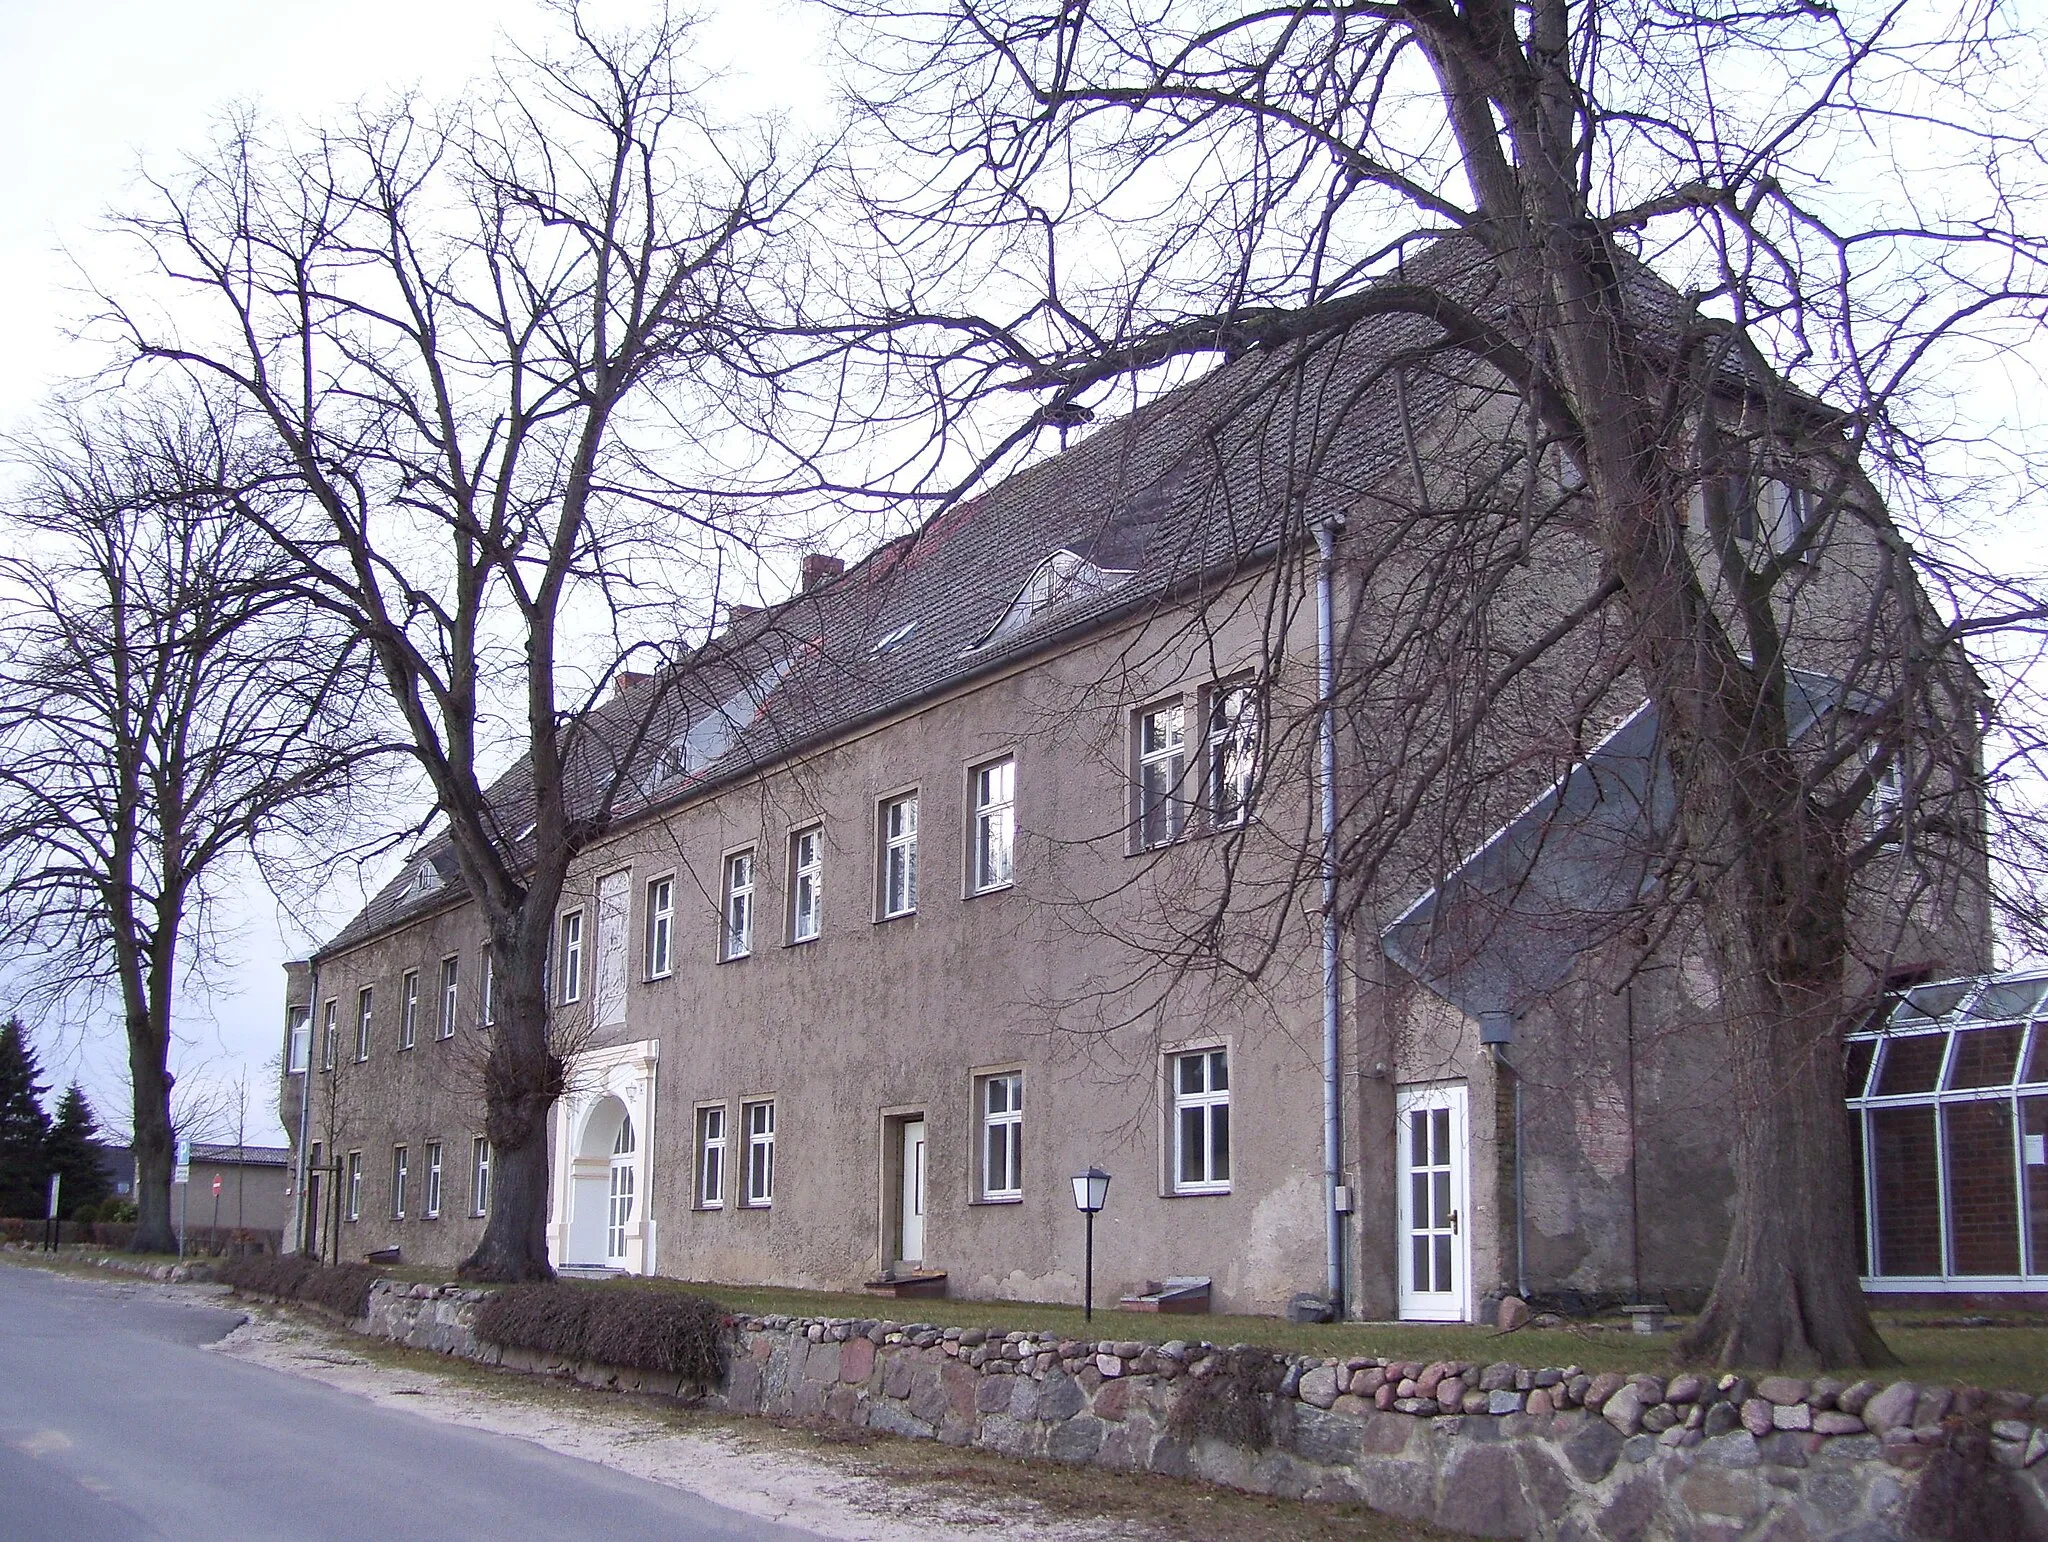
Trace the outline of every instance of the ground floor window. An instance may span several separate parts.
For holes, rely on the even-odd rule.
[[[424,1215],[428,1218],[438,1218],[441,1209],[442,1187],[442,1142],[427,1142],[425,1147],[426,1175],[426,1186],[424,1200]]]
[[[1863,1203],[1857,1218],[1865,1275],[1874,1288],[1982,1288],[1988,1281],[2023,1281],[2048,1275],[2048,1020],[2036,1019],[2048,981],[2034,976],[1978,980],[1915,987],[1879,1014],[1876,1027],[1849,1039],[1846,1087],[1850,1140],[1863,1181]]]
[[[1018,1199],[1022,1194],[1022,1107],[1023,1077],[1021,1071],[992,1074],[982,1079],[979,1103],[983,1129],[982,1152],[982,1198],[993,1200]]]
[[[775,1105],[771,1099],[745,1103],[742,1107],[746,1144],[745,1203],[749,1206],[766,1207],[773,1201],[776,1116]]]
[[[359,1221],[361,1210],[360,1206],[362,1185],[362,1154],[360,1150],[348,1152],[346,1160],[346,1218],[351,1221]]]
[[[1230,1095],[1227,1051],[1219,1047],[1174,1055],[1169,1060],[1174,1122],[1172,1135],[1174,1188],[1180,1192],[1220,1192],[1228,1189],[1231,1175]]]
[[[472,1194],[471,1215],[486,1216],[489,1209],[491,1170],[491,1147],[485,1137],[474,1137],[472,1145]]]
[[[392,1216],[397,1219],[403,1219],[406,1214],[407,1191],[409,1172],[409,1155],[407,1146],[399,1145],[393,1149],[392,1183]]]
[[[710,1105],[699,1109],[697,1119],[697,1139],[698,1203],[701,1208],[711,1209],[723,1207],[726,1145],[726,1106]]]

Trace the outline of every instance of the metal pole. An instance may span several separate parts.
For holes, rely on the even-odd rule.
[[[1084,1281],[1084,1320],[1092,1322],[1093,1230],[1096,1212],[1090,1210],[1085,1212],[1086,1222],[1086,1242],[1085,1246],[1086,1258]]]
[[[1333,580],[1336,535],[1342,519],[1332,518],[1318,522],[1313,528],[1319,557],[1316,583],[1321,814],[1322,984],[1324,1157],[1326,1200],[1326,1291],[1334,1315],[1344,1317],[1343,1230],[1337,1203],[1342,1174],[1340,993],[1341,933],[1338,909],[1339,807],[1337,781]]]
[[[310,1131],[310,1092],[315,1063],[320,1050],[315,1041],[318,1031],[319,965],[316,957],[310,965],[306,1021],[307,1026],[305,1067],[302,1074],[297,1147],[295,1155],[295,1209],[299,1223],[295,1249],[302,1256],[306,1253],[305,1240],[309,1226],[317,1228],[318,1218],[312,1215],[306,1191],[309,1177],[308,1138]]]

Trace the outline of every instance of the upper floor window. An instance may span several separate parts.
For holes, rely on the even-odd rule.
[[[750,955],[754,917],[755,861],[753,850],[729,854],[725,861],[721,923],[720,956],[727,961]]]
[[[358,1063],[366,1062],[370,1055],[373,1007],[373,987],[365,986],[359,990],[355,1058]]]
[[[918,855],[918,799],[914,793],[889,800],[882,805],[881,830],[883,840],[881,886],[881,913],[884,919],[912,914],[917,908]]]
[[[580,1000],[582,984],[583,938],[583,911],[575,910],[563,915],[560,922],[560,999],[563,1004],[572,1004]]]
[[[337,1000],[330,998],[325,1003],[323,1009],[322,1070],[332,1071],[335,1067],[338,1054],[338,1037]]]
[[[1175,1189],[1181,1192],[1218,1192],[1229,1189],[1231,1172],[1230,1095],[1226,1049],[1216,1048],[1174,1055],[1169,1060],[1174,1117],[1172,1165]]]
[[[1258,772],[1260,730],[1257,701],[1251,686],[1218,686],[1210,693],[1206,776],[1210,820],[1217,829],[1243,824],[1251,815]]]
[[[287,1072],[293,1074],[305,1072],[308,1068],[311,1050],[311,1008],[293,1015],[289,1032]]]
[[[1006,886],[1012,882],[1015,827],[1015,758],[1005,757],[978,767],[972,773],[973,801],[972,835],[973,843],[970,864],[970,891],[977,893]]]
[[[791,864],[789,940],[792,944],[816,939],[822,931],[822,871],[824,857],[822,827],[814,826],[795,833],[791,839]]]
[[[440,973],[439,1012],[437,1026],[438,1037],[444,1040],[452,1037],[455,1031],[459,998],[459,958],[452,954],[441,961]]]
[[[404,971],[401,983],[401,1017],[399,1037],[399,1049],[410,1050],[415,1047],[419,1001],[419,974],[417,970]]]
[[[1185,773],[1184,712],[1178,701],[1140,712],[1137,719],[1137,819],[1140,846],[1150,848],[1166,845],[1181,835],[1185,812],[1183,781]]]
[[[646,972],[649,978],[667,977],[672,971],[674,895],[674,877],[662,877],[649,882],[647,893]]]
[[[493,954],[491,947],[487,943],[480,951],[480,979],[479,988],[481,1023],[487,1027],[495,1023],[495,984]]]

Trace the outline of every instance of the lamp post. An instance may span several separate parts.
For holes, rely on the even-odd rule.
[[[1075,1204],[1086,1218],[1086,1259],[1084,1281],[1084,1320],[1092,1320],[1093,1229],[1096,1215],[1104,1206],[1111,1175],[1092,1165],[1087,1171],[1072,1178]]]

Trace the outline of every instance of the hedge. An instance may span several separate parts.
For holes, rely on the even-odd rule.
[[[682,1292],[554,1283],[511,1286],[490,1295],[478,1307],[473,1326],[478,1338],[500,1347],[531,1350],[574,1361],[674,1374],[705,1388],[721,1385],[725,1377],[731,1340],[730,1321],[718,1303]]]
[[[325,1307],[353,1320],[368,1315],[371,1286],[380,1276],[377,1270],[361,1264],[324,1265],[300,1255],[255,1255],[229,1259],[215,1267],[214,1278],[236,1288],[258,1294]]]

